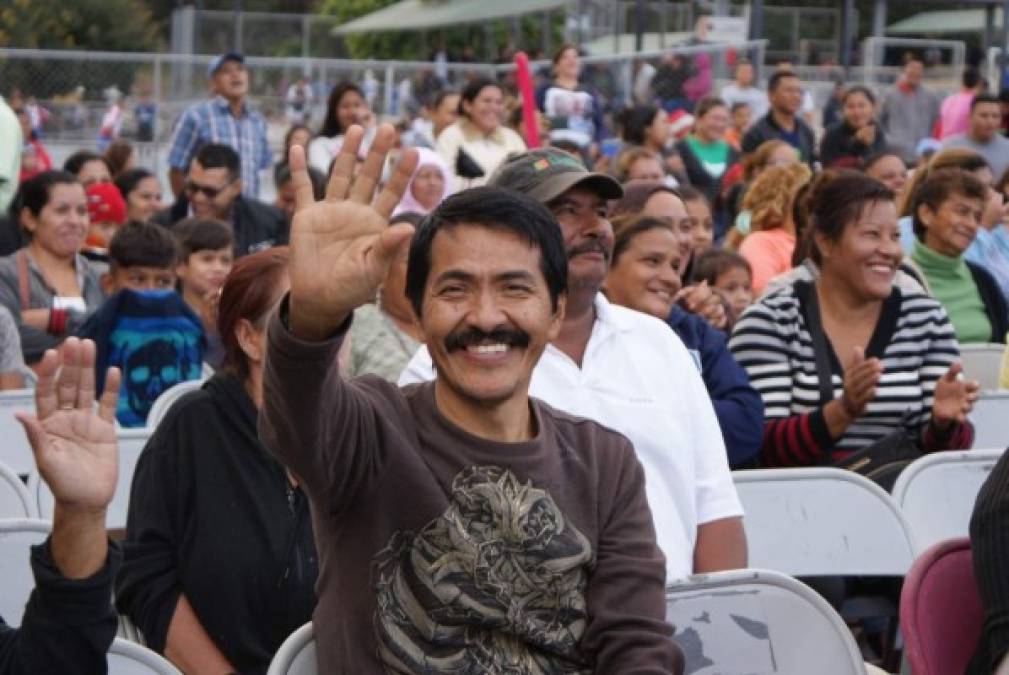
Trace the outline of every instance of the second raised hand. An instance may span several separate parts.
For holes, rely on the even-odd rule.
[[[355,308],[372,300],[399,248],[412,234],[413,227],[404,223],[388,226],[388,218],[406,190],[417,162],[417,152],[409,150],[404,153],[384,188],[375,196],[386,158],[396,139],[396,132],[390,124],[379,125],[367,157],[356,172],[358,152],[364,133],[360,126],[349,127],[333,168],[324,199],[315,202],[302,146],[292,146],[289,160],[296,197],[296,209],[290,232],[290,327],[296,336],[310,340],[321,340],[332,335]]]

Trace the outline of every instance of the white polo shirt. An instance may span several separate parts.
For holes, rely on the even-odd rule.
[[[723,439],[710,399],[695,363],[673,329],[657,318],[609,303],[600,293],[595,300],[596,318],[581,367],[553,345],[548,345],[534,370],[529,394],[565,412],[592,419],[625,435],[633,444],[645,473],[646,491],[656,529],[658,543],[667,560],[667,581],[692,574],[697,525],[743,514],[729,471]],[[433,379],[435,374],[429,354],[423,345],[400,376],[400,386]]]

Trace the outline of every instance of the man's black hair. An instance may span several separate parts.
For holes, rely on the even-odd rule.
[[[113,236],[109,245],[109,257],[112,268],[147,267],[174,270],[178,255],[178,246],[174,237],[164,228],[158,225],[136,221],[131,221],[121,227]]]
[[[978,105],[988,103],[1001,106],[1001,102],[999,96],[987,93],[976,94],[972,100],[970,108],[972,114]]]
[[[463,224],[471,224],[513,232],[540,251],[540,267],[550,294],[552,308],[556,311],[559,297],[567,291],[567,259],[560,227],[550,212],[542,205],[524,194],[493,187],[484,186],[463,191],[446,199],[418,227],[410,244],[405,290],[417,316],[421,316],[425,288],[430,271],[433,241],[438,232]]]
[[[793,78],[800,79],[797,73],[791,70],[780,70],[775,72],[769,77],[767,87],[768,93],[773,93],[777,88],[781,80],[788,78]]]
[[[225,168],[232,180],[239,178],[241,169],[240,158],[237,152],[229,146],[215,143],[208,143],[201,146],[196,153],[194,159],[205,169]]]

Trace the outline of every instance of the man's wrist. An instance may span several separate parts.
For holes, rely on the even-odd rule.
[[[293,296],[289,296],[286,306],[286,313],[282,311],[281,319],[294,336],[302,340],[320,342],[332,337],[346,321],[350,313],[333,314],[322,311],[314,311],[297,302]]]

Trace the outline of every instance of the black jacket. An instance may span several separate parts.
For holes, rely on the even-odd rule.
[[[994,277],[981,266],[970,261],[965,261],[970,270],[992,328],[992,335],[989,342],[1005,344],[1007,331],[1009,331],[1009,308],[1006,300]]]
[[[113,581],[122,558],[121,551],[116,544],[110,544],[105,566],[90,578],[79,580],[70,580],[63,577],[52,560],[48,541],[31,549],[31,563],[36,585],[30,596],[19,629],[12,629],[0,620],[0,675],[36,675],[44,673],[58,673],[62,675],[104,675],[107,671],[106,654],[115,637],[118,619],[110,601]]]
[[[880,125],[876,125],[874,142],[870,145],[866,145],[855,137],[855,130],[842,121],[836,125],[827,130],[821,141],[819,158],[823,168],[831,168],[835,163],[840,163],[842,168],[861,168],[867,158],[884,150],[887,145],[885,134]]]
[[[677,142],[675,148],[683,162],[690,185],[704,193],[712,210],[713,214],[720,209],[719,195],[721,177],[714,177],[706,171],[700,159],[694,153],[686,138]],[[726,170],[739,161],[739,152],[729,146],[726,164]]]
[[[288,635],[310,619],[316,603],[314,587],[319,570],[307,500],[300,488],[291,489],[283,466],[269,456],[256,435],[257,412],[240,379],[220,372],[200,390],[184,396],[169,410],[138,460],[131,489],[123,567],[116,583],[118,609],[132,619],[155,651],[164,652],[168,627],[180,594],[185,594],[203,628],[237,672],[245,674],[265,673],[276,650]]]
[[[283,213],[275,207],[255,200],[249,200],[240,194],[234,201],[231,214],[231,219],[235,240],[235,256],[240,257],[272,246],[287,245],[290,227]],[[172,206],[156,214],[152,221],[169,229],[189,215],[189,204],[184,195],[180,196]]]
[[[765,116],[756,122],[743,137],[741,145],[744,154],[752,153],[763,143],[770,140],[790,141],[784,137],[784,132],[773,119],[773,112],[768,112]],[[812,170],[816,159],[816,149],[814,132],[797,114],[795,120],[798,145],[791,143],[801,154],[800,159],[808,164]]]

